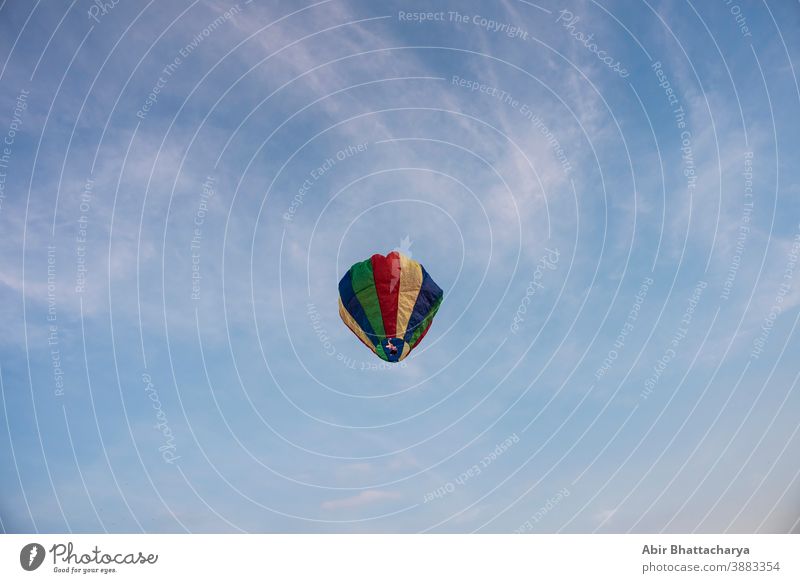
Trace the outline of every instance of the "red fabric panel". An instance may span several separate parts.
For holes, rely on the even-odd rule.
[[[385,333],[388,338],[396,337],[397,333],[396,327],[397,323],[398,300],[400,285],[400,259],[398,253],[393,251],[386,256],[376,254],[371,257],[376,292],[379,300]]]

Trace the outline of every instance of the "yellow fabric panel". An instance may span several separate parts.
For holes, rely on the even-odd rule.
[[[339,302],[339,313],[341,318],[348,328],[352,330],[364,344],[374,352],[377,350],[374,347],[367,336],[345,308],[340,297]]]
[[[400,270],[398,304],[397,319],[397,337],[403,338],[411,315],[413,311],[422,283],[422,269],[420,264],[400,254]]]
[[[406,342],[403,347],[403,349],[399,358],[398,357],[398,362],[401,361],[409,354],[410,350],[410,345]]]

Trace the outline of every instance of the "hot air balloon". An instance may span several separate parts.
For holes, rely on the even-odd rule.
[[[429,329],[443,299],[443,291],[432,279],[422,265],[394,250],[386,256],[375,254],[369,259],[354,264],[344,275],[339,283],[339,312],[343,321],[360,340],[381,359],[390,362],[398,362],[404,359],[421,341]]]

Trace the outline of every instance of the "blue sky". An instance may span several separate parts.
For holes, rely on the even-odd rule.
[[[3,404],[0,437],[0,527],[6,532],[788,532],[800,528],[798,341],[800,254],[797,2],[447,2],[285,1],[71,2],[3,1],[0,6],[0,230],[0,374]],[[336,282],[352,263],[398,247],[421,263],[445,292],[443,305],[426,340],[400,366],[377,360],[338,319]]]

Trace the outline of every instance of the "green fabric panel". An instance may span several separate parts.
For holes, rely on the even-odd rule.
[[[413,349],[424,332],[428,329],[432,322],[432,320],[436,314],[439,308],[443,298],[443,296],[441,296],[432,307],[429,313],[425,317],[421,323],[416,329],[409,340],[410,347]]]
[[[352,287],[376,335],[381,337],[385,337],[383,322],[380,305],[374,283],[373,271],[371,259],[354,264],[351,268]]]

